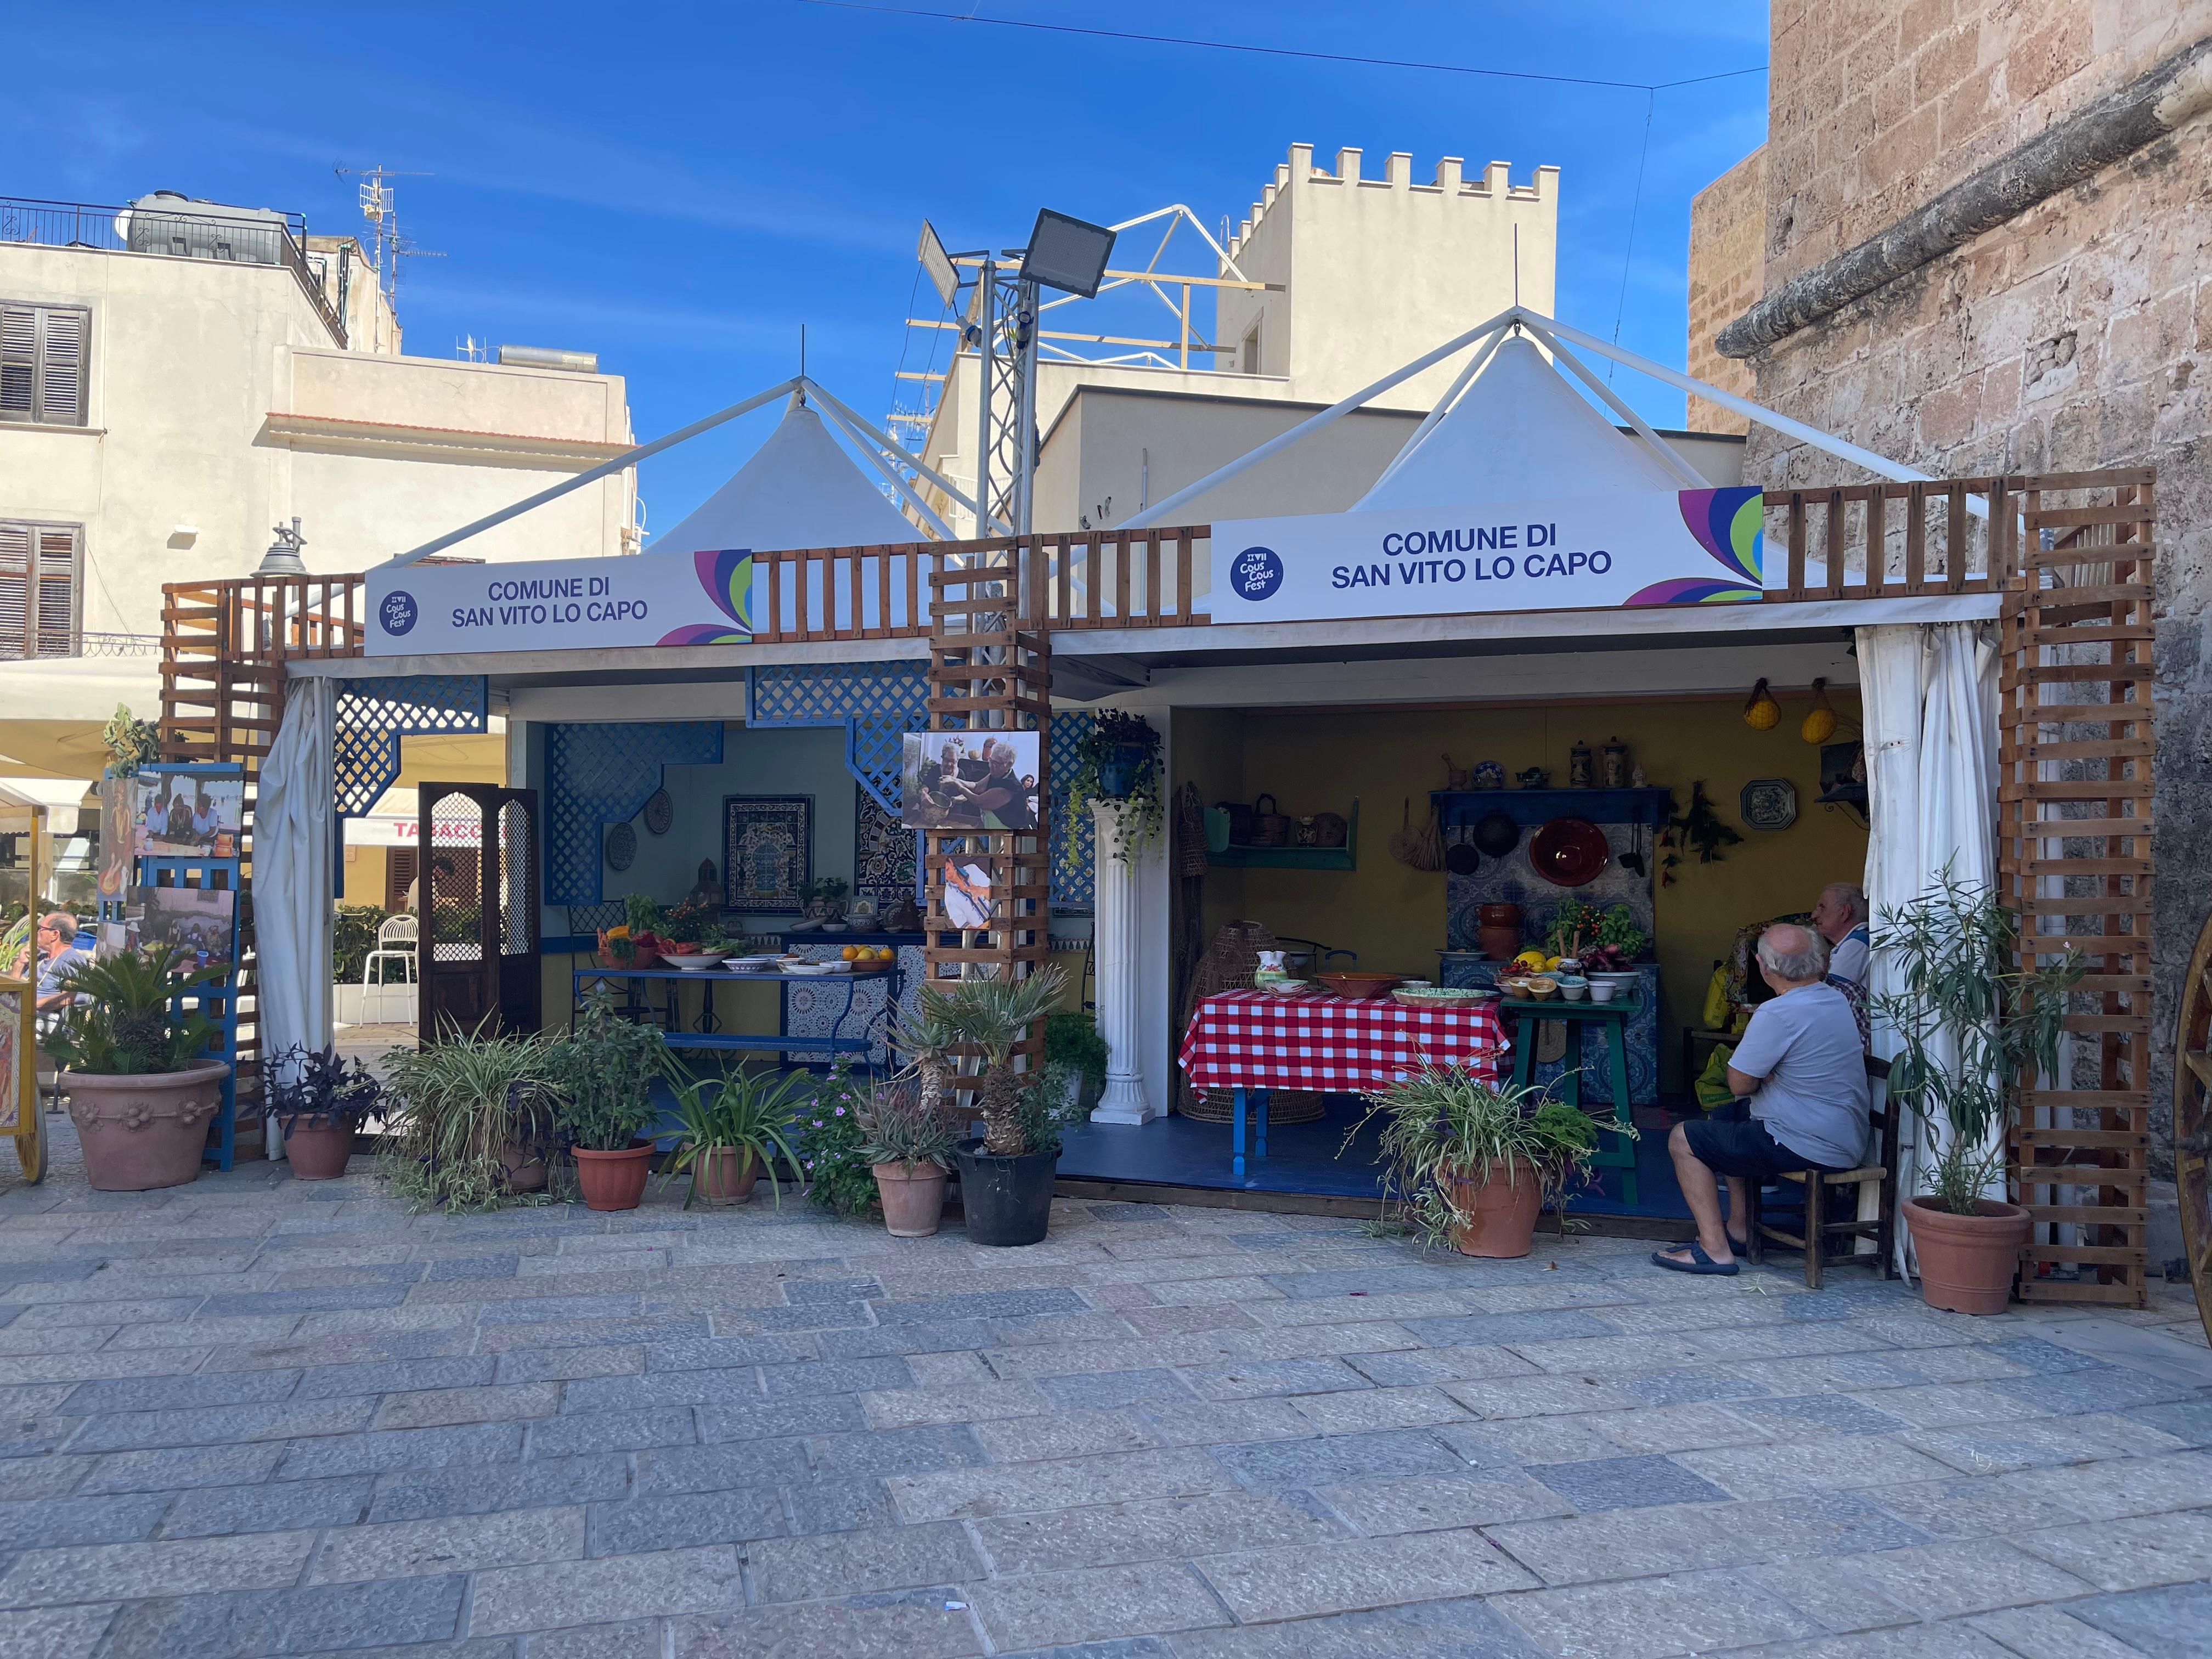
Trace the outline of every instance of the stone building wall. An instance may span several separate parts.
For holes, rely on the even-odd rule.
[[[1938,476],[2150,465],[2157,466],[2156,821],[2159,861],[2151,1088],[2161,1166],[2169,1161],[2170,1064],[2179,981],[2207,909],[2199,872],[2212,862],[2212,667],[2203,639],[2212,595],[2212,118],[2201,116],[2104,171],[1750,359],[1759,401]],[[1766,177],[1765,289],[1858,244],[2068,112],[2212,33],[2212,0],[2154,5],[2079,0],[1932,0],[1906,8],[1817,0],[1776,19]],[[1754,428],[1744,477],[1773,485],[1857,480],[1832,459]]]
[[[1750,154],[1696,196],[1692,202],[1688,275],[1688,374],[1742,397],[1755,396],[1753,370],[1748,363],[1721,356],[1713,344],[1716,334],[1759,298],[1761,292],[1766,204],[1764,148]],[[1749,422],[1706,398],[1689,398],[1685,424],[1689,430],[1746,434]]]

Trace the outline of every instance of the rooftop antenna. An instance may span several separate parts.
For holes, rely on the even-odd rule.
[[[401,177],[428,177],[429,173],[396,171],[380,166],[363,170],[334,166],[333,172],[339,179],[359,178],[359,201],[369,234],[371,263],[377,290],[396,321],[396,298],[399,261],[402,257],[447,257],[441,252],[422,250],[402,236],[397,222],[396,193],[390,181]],[[372,351],[380,351],[385,343],[380,335],[372,341]],[[380,329],[382,318],[377,317],[374,325]]]

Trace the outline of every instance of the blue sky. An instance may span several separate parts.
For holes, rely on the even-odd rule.
[[[1562,167],[1559,313],[1596,332],[1613,328],[1646,115],[1643,92],[1247,55],[766,0],[716,7],[385,4],[374,8],[9,7],[26,61],[76,61],[96,36],[98,71],[19,82],[0,112],[5,194],[111,204],[152,190],[303,211],[316,231],[357,225],[354,186],[331,168],[382,165],[433,175],[399,181],[402,228],[443,257],[406,266],[399,301],[410,352],[449,356],[459,337],[592,349],[627,380],[635,431],[652,437],[792,373],[803,322],[812,372],[866,414],[889,409],[915,282],[915,233],[927,215],[955,245],[1018,244],[1040,204],[1109,222],[1181,200],[1209,225],[1241,216],[1290,143],[1414,156],[1418,177],[1441,155]],[[886,0],[949,13],[1648,83],[1763,65],[1768,9],[1762,3],[1504,5],[1056,0]],[[1621,321],[1622,343],[1677,367],[1683,362],[1689,199],[1765,136],[1765,79],[1751,74],[1657,93]],[[640,483],[654,527],[672,526],[756,446],[774,416],[764,412],[647,463]],[[1619,388],[1655,422],[1680,422],[1680,396],[1624,373]],[[1474,319],[1438,319],[1440,337]]]

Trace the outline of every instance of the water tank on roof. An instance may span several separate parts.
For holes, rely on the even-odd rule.
[[[161,191],[132,200],[116,218],[116,232],[130,251],[265,264],[281,264],[289,226],[288,216],[277,210],[234,206],[186,198],[179,192]]]
[[[549,368],[586,374],[598,374],[598,360],[596,353],[559,349],[501,344],[498,349],[497,360],[501,365]]]

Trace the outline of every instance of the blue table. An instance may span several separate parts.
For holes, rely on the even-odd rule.
[[[863,980],[883,978],[890,981],[886,1007],[896,1006],[899,969],[895,963],[885,971],[809,975],[779,969],[766,970],[580,968],[573,970],[573,994],[580,1001],[587,981],[630,982],[625,993],[632,1009],[649,1013],[637,991],[648,981],[668,981],[659,1028],[665,1044],[671,1048],[728,1051],[820,1052],[860,1055],[865,1064],[873,1041],[868,1035],[842,1036],[842,1026],[853,1015],[855,986]],[[842,983],[846,992],[845,1004],[826,1036],[724,1032],[714,1008],[714,988],[721,982],[796,981],[821,985]],[[674,981],[701,981],[707,987],[702,1011],[690,1032],[681,1028]]]

